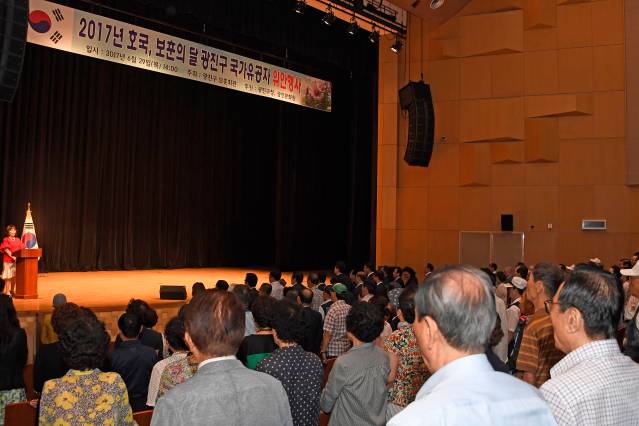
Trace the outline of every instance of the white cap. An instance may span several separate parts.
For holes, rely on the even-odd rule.
[[[633,267],[632,269],[621,269],[620,272],[622,275],[630,277],[639,277],[639,261],[637,261]]]
[[[513,286],[520,290],[524,290],[525,289],[527,285],[527,281],[524,279],[520,277],[513,277],[511,281]]]

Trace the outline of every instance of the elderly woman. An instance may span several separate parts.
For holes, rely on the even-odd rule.
[[[40,403],[39,425],[94,424],[135,425],[125,383],[117,373],[99,371],[107,354],[109,338],[102,323],[93,315],[85,314],[74,321],[59,335],[63,359],[70,369],[62,378],[47,381],[44,386]]]
[[[14,306],[10,297],[3,294],[0,297],[0,425],[4,424],[4,417],[5,405],[26,400],[25,387],[23,376],[23,370],[25,366],[27,357],[27,342],[25,330],[21,328]]]

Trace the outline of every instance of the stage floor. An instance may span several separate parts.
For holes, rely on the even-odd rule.
[[[225,279],[229,284],[243,283],[246,272],[255,272],[258,276],[258,283],[268,282],[268,271],[239,268],[197,268],[193,269],[171,269],[124,271],[66,272],[41,274],[38,279],[38,299],[13,299],[18,312],[51,312],[52,298],[57,293],[65,293],[68,301],[99,311],[109,311],[123,309],[131,298],[143,299],[156,308],[181,305],[183,301],[160,300],[159,295],[159,285],[185,285],[190,298],[192,283],[199,281],[203,282],[206,288],[213,288],[218,279]]]

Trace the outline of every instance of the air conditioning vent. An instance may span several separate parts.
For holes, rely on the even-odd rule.
[[[607,225],[606,220],[596,220],[593,219],[589,220],[582,220],[582,230],[605,230],[607,229]]]

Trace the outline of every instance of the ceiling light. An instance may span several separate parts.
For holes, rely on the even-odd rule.
[[[433,9],[437,9],[443,5],[445,1],[446,0],[431,0],[430,3],[430,8]]]
[[[304,14],[305,9],[306,5],[306,0],[296,0],[296,4],[294,9],[297,14]]]
[[[330,5],[329,5],[326,10],[326,14],[323,16],[322,21],[326,26],[330,26],[334,23],[335,19],[336,19],[334,14]]]
[[[357,32],[359,28],[356,18],[353,16],[347,28],[347,33],[352,36],[354,36]]]
[[[371,43],[377,43],[379,40],[380,35],[378,31],[374,25],[373,28],[368,38]]]
[[[401,39],[398,37],[397,37],[395,42],[390,48],[392,52],[397,53],[402,49],[403,45]]]

